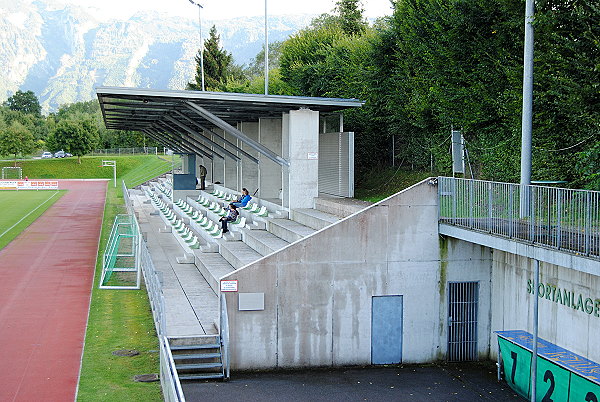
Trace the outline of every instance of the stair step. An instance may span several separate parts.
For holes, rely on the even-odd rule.
[[[315,230],[309,227],[288,219],[271,219],[268,223],[268,231],[277,236],[290,243],[294,242],[303,238],[315,232]]]
[[[212,359],[221,358],[221,353],[205,353],[201,354],[173,354],[174,361],[175,360],[189,360]],[[182,357],[177,357],[180,356]]]
[[[223,378],[223,374],[221,373],[208,373],[204,374],[179,374],[178,376],[180,380],[191,380],[210,379],[218,379]]]
[[[212,343],[210,344],[206,344],[184,345],[179,345],[171,346],[170,348],[172,351],[177,350],[190,350],[205,349],[209,349],[220,348],[220,344],[216,343]]]
[[[234,269],[238,269],[261,258],[262,256],[249,246],[241,241],[221,242],[219,252],[231,265]]]
[[[206,356],[210,354],[173,354],[173,359],[176,360],[200,359],[215,358],[219,357],[222,355],[219,353],[215,353],[216,356]]]
[[[220,253],[195,253],[196,257],[196,265],[199,270],[213,290],[218,295],[220,291],[219,282],[219,278],[235,270],[235,269]]]
[[[290,243],[264,230],[254,230],[244,229],[243,234],[243,241],[253,249],[263,256],[272,253],[288,245]]]
[[[341,219],[340,218],[332,214],[314,209],[310,208],[300,208],[292,210],[291,215],[293,220],[316,230],[320,230],[337,222]]]
[[[176,369],[179,370],[186,370],[199,369],[218,368],[222,367],[222,363],[218,362],[220,363],[206,363],[188,364],[176,365]]]

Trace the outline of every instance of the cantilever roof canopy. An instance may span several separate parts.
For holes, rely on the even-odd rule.
[[[203,133],[210,133],[213,128],[220,128],[267,157],[282,165],[288,164],[285,160],[238,130],[235,126],[238,122],[258,121],[259,118],[281,117],[283,113],[304,108],[325,113],[361,106],[365,103],[356,99],[324,98],[213,92],[158,90],[134,88],[100,87],[96,89],[106,127],[112,129],[139,131],[144,132],[164,145],[180,152],[192,152],[207,156],[239,158],[224,147],[215,143]],[[230,147],[257,162],[255,158],[243,151],[232,143],[225,141]]]

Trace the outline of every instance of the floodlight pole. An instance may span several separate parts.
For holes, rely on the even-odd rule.
[[[192,0],[189,0],[190,3],[198,7],[199,32],[200,40],[200,56],[201,78],[201,90],[205,92],[205,81],[204,72],[203,53],[204,47],[202,31],[201,14],[201,10],[203,7],[199,4]]]
[[[533,98],[534,50],[534,29],[533,25],[534,11],[534,0],[526,0],[525,19],[524,56],[523,83],[522,127],[521,162],[521,196],[520,215],[522,218],[529,215],[529,189],[528,187],[531,183],[532,157],[532,120]]]
[[[268,95],[269,75],[269,56],[268,35],[268,23],[267,4],[267,0],[265,0],[265,95]]]

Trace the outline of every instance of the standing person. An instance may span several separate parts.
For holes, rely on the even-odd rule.
[[[200,188],[201,190],[205,190],[205,181],[207,173],[207,169],[202,165],[200,165],[199,168],[200,184]]]
[[[233,222],[237,220],[239,213],[237,210],[236,206],[230,203],[228,212],[226,216],[220,218],[223,233],[227,233],[228,232],[227,225],[228,222]]]
[[[242,193],[235,202],[233,202],[229,205],[233,205],[236,207],[245,207],[252,198],[249,194],[248,190],[246,188],[242,188]]]

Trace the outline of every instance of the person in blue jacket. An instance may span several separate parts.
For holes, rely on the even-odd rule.
[[[245,207],[252,198],[249,194],[248,190],[245,188],[242,189],[242,193],[240,196],[236,201],[231,203],[230,205],[234,205],[234,206],[239,208],[241,207]]]

